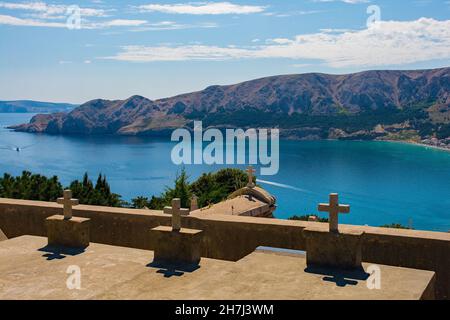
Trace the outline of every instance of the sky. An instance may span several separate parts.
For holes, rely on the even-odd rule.
[[[225,85],[273,75],[315,72],[342,74],[377,69],[424,69],[450,66],[450,0],[258,0],[203,1],[163,0],[120,1],[93,0],[79,1],[0,1],[0,100],[14,100],[25,99],[54,102],[82,103],[92,99],[125,99],[136,94],[155,99],[203,89],[211,85]]]

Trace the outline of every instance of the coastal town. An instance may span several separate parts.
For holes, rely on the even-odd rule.
[[[434,138],[429,138],[421,140],[420,143],[421,144],[425,146],[435,147],[441,149],[450,151],[450,138],[440,139],[433,137]]]

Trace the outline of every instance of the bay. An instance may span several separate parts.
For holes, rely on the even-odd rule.
[[[411,224],[416,229],[442,231],[450,231],[450,152],[419,146],[399,143],[367,141],[280,141],[280,169],[277,175],[259,177],[258,183],[277,197],[278,208],[275,212],[276,218],[285,219],[293,215],[316,214],[318,202],[328,202],[328,193],[338,192],[342,203],[351,204],[351,214],[339,216],[342,223],[377,226],[392,223]],[[57,136],[16,132],[6,129],[8,125],[28,122],[33,114],[0,114],[0,147],[7,146],[27,147],[19,152],[11,150],[0,149],[0,175],[6,172],[17,175],[25,170],[50,176],[57,175],[65,186],[75,179],[81,179],[85,171],[94,179],[101,173],[106,174],[113,191],[122,195],[125,201],[141,195],[147,196],[159,195],[165,187],[171,185],[180,167],[173,164],[170,155],[174,143],[166,139],[131,137],[89,137]],[[187,165],[186,169],[192,181],[205,172],[217,171],[223,165]],[[243,170],[246,166],[235,166]]]

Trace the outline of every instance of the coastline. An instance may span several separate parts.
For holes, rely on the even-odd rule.
[[[431,145],[419,142],[410,141],[394,140],[372,140],[375,141],[383,141],[388,142],[405,144],[409,145],[413,145],[422,147],[429,148],[442,151],[449,152],[450,152],[450,148],[448,147],[444,147]]]
[[[438,146],[415,141],[411,140],[403,140],[381,139],[342,139],[348,141],[379,141],[384,142],[399,143],[418,146],[426,148],[429,148],[441,151],[450,152],[450,144],[446,147]],[[152,133],[150,135],[148,131],[146,134],[127,135],[119,134],[107,134],[95,135],[95,136],[118,137],[155,137],[160,138],[163,136],[170,136],[170,134],[161,134],[161,132],[158,134]],[[334,138],[323,139],[308,137],[304,138],[300,138],[296,136],[287,135],[287,136],[280,135],[280,140],[303,141],[312,141],[316,140],[331,141],[343,141],[340,139],[332,139]],[[3,128],[9,131],[18,132],[25,132],[35,134],[38,132],[33,132],[18,130],[15,127],[20,125],[8,125],[2,125]],[[57,134],[55,135],[68,136],[80,136],[84,137],[93,135],[75,134]],[[35,115],[35,113],[21,113],[11,112],[5,114],[22,114]]]
[[[302,139],[284,138],[280,138],[280,140],[293,141],[357,141],[364,142],[362,141],[373,142],[382,142],[397,143],[409,145],[413,145],[427,148],[431,148],[437,150],[443,151],[450,152],[450,146],[448,147],[444,147],[432,145],[427,144],[419,142],[404,140],[379,139],[366,140],[360,139],[348,139],[344,140],[338,139]]]

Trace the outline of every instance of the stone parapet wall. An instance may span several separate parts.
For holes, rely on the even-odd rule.
[[[182,218],[182,226],[204,231],[202,256],[211,258],[236,261],[247,255],[259,246],[266,246],[290,249],[305,250],[304,228],[311,226],[322,226],[328,228],[327,224],[308,222],[224,215],[204,215],[199,213]],[[362,260],[366,262],[428,270],[436,271],[436,297],[442,299],[450,299],[450,233],[394,229],[344,225],[340,225],[341,230],[353,230],[364,231],[362,246]],[[150,229],[162,225],[170,226],[171,218],[160,211],[116,208],[81,205],[73,208],[74,216],[90,218],[90,242],[152,250],[152,245]],[[0,227],[8,238],[24,235],[46,236],[45,219],[50,216],[62,213],[62,208],[55,203],[22,200],[0,199]]]

